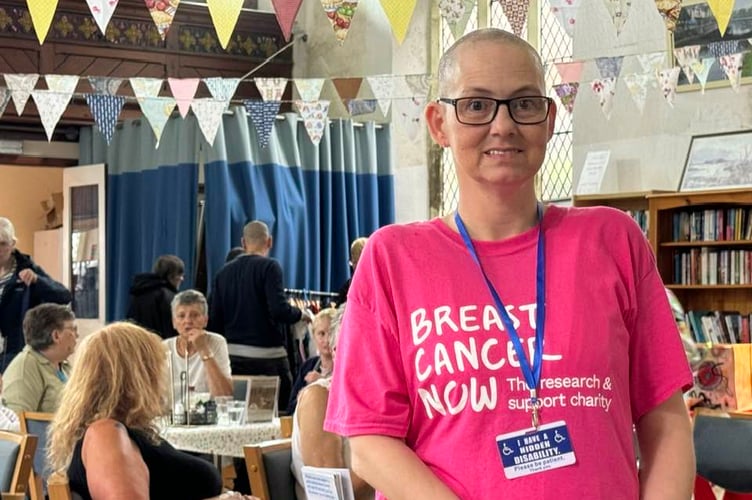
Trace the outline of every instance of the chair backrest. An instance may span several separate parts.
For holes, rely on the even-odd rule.
[[[73,498],[69,485],[68,478],[62,474],[57,472],[50,475],[47,482],[49,500],[72,500]]]
[[[32,434],[37,436],[37,446],[33,462],[33,473],[46,478],[49,474],[46,461],[46,451],[47,429],[54,416],[52,413],[32,412],[23,411],[20,415],[20,424],[22,433]]]
[[[26,493],[33,459],[37,443],[36,436],[5,431],[0,431],[0,491],[11,493]]]
[[[288,438],[244,446],[244,452],[251,490],[253,494],[263,500],[295,500],[295,480],[291,470],[292,459],[291,446],[291,439]]]
[[[717,485],[727,490],[738,493],[752,493],[752,434],[752,419],[744,418],[730,418],[728,414],[720,413],[698,412],[694,418],[694,443],[697,465],[697,474]]]

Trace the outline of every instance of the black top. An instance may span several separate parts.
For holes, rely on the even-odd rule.
[[[129,436],[140,450],[141,455],[149,470],[149,498],[156,500],[169,499],[192,500],[201,500],[219,495],[222,489],[221,477],[215,466],[210,462],[177,450],[165,441],[155,444],[142,432],[126,428]],[[68,477],[71,490],[77,493],[85,500],[92,500],[88,487],[86,471],[81,458],[82,439],[76,444],[68,471]]]
[[[130,291],[130,302],[127,317],[142,326],[158,334],[163,338],[168,338],[178,335],[172,325],[171,302],[177,292],[176,288],[166,280],[153,273],[142,273],[135,276]]]
[[[250,254],[239,256],[221,268],[215,279],[211,297],[209,320],[209,330],[224,335],[229,343],[261,347],[286,347],[286,340],[283,325],[295,323],[301,319],[302,311],[289,303],[284,292],[282,268],[276,259]]]

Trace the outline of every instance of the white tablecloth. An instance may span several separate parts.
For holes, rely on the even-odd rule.
[[[177,449],[186,451],[224,456],[243,457],[243,445],[253,444],[268,440],[280,438],[280,421],[276,419],[271,422],[256,423],[233,427],[212,425],[190,426],[169,426],[162,429],[161,436]]]

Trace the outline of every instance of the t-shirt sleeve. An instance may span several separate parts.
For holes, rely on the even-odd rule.
[[[227,344],[226,340],[222,337],[218,335],[212,337],[215,341],[212,353],[222,373],[229,378],[231,377],[231,368]]]

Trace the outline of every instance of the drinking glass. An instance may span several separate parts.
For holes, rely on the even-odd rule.
[[[233,400],[228,403],[228,408],[229,426],[239,426],[241,423],[245,408],[245,402],[241,400]]]

